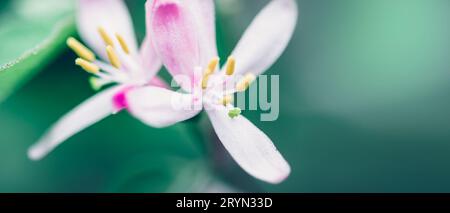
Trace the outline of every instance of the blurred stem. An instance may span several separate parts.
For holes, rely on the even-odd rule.
[[[207,144],[208,144],[208,137],[206,137],[205,133],[201,127],[200,123],[201,123],[205,116],[204,113],[200,113],[200,114],[191,119],[184,122],[180,124],[180,130],[183,131],[187,131],[192,138],[193,140],[191,141],[195,141],[195,146],[199,148],[198,150],[202,156],[208,156],[208,152],[209,148]]]

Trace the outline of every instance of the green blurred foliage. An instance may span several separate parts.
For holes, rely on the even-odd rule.
[[[31,162],[25,157],[26,149],[59,117],[93,93],[88,87],[86,75],[73,65],[74,54],[66,52],[62,55],[26,86],[0,106],[0,192],[35,192],[39,191],[88,192],[122,191],[131,192],[196,191],[207,188],[207,182],[217,177],[247,191],[296,192],[450,192],[449,178],[450,150],[450,61],[448,57],[450,49],[450,0],[339,0],[299,0],[299,24],[291,44],[277,63],[270,69],[269,74],[279,74],[281,81],[280,118],[274,122],[259,122],[259,112],[244,112],[253,122],[268,134],[292,166],[292,176],[280,185],[265,184],[245,174],[226,153],[212,131],[206,116],[166,129],[152,129],[140,123],[126,113],[113,116],[72,138],[41,162]],[[218,30],[220,57],[226,58],[251,20],[267,1],[255,0],[218,0]],[[139,38],[145,36],[143,0],[129,1]]]
[[[44,132],[53,122],[94,93],[90,88],[88,82],[88,75],[75,66],[73,62],[76,56],[67,50],[31,82],[0,106],[0,157],[0,192],[184,192],[205,190],[213,178],[204,159],[205,155],[204,139],[192,127],[191,121],[164,129],[153,129],[141,123],[127,114],[126,112],[113,116],[66,141],[63,145],[40,162],[32,162],[27,158],[26,151]],[[131,7],[136,20],[144,20],[143,14],[144,7]],[[63,34],[56,36],[58,40],[64,41],[68,35]],[[29,34],[38,36],[40,31],[29,31]],[[141,22],[137,21],[137,29],[144,29]],[[138,35],[142,38],[145,31],[138,31]],[[41,60],[33,56],[32,61]],[[13,67],[20,66],[25,62],[21,62]],[[5,70],[12,73],[18,70]],[[33,73],[37,68],[29,70]],[[56,43],[51,44],[56,46],[61,45]]]
[[[450,62],[448,58],[450,50],[450,0],[369,0],[365,1],[353,0],[299,0],[299,23],[293,39],[285,53],[268,73],[280,75],[280,118],[275,122],[259,122],[259,112],[244,112],[270,136],[292,166],[292,173],[288,180],[277,186],[257,183],[262,191],[289,192],[449,192],[450,186],[447,181],[450,177],[450,142]],[[245,28],[257,12],[267,1],[234,1],[221,20],[225,35],[221,35],[226,44],[222,50],[223,56],[229,54]],[[230,173],[241,170],[236,167]],[[229,15],[228,11],[239,11]],[[236,184],[243,181],[235,179]]]
[[[27,159],[26,152],[29,146],[37,140],[48,127],[62,115],[94,93],[90,88],[87,79],[88,75],[73,64],[74,55],[68,51],[34,80],[23,88],[0,107],[0,128],[2,132],[0,139],[0,191],[13,192],[96,192],[109,191],[132,192],[190,191],[190,184],[183,184],[175,189],[171,189],[172,185],[184,180],[180,179],[179,175],[193,181],[199,178],[208,180],[203,158],[204,154],[203,140],[190,131],[187,123],[164,129],[153,129],[141,123],[124,112],[109,118],[97,124],[68,140],[43,160],[38,162],[33,162]],[[189,168],[194,171],[202,171],[194,174],[183,172]]]
[[[56,53],[60,52],[61,47],[64,42],[66,37],[74,31],[74,18],[73,13],[74,5],[74,1],[46,0],[44,4],[42,1],[26,0],[14,0],[16,1],[4,0],[0,6],[0,39],[2,42],[0,53],[0,103],[18,88],[29,80],[51,60],[53,59]]]

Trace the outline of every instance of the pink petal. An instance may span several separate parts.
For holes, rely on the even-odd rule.
[[[268,136],[266,135],[243,116],[239,116],[233,119],[229,117],[225,108],[221,106],[221,108],[207,111],[217,135],[234,160],[247,172],[251,175],[257,178],[267,182],[276,184],[282,182],[290,173],[290,167],[286,161],[278,151]]]
[[[205,65],[207,63],[213,58],[218,56],[216,40],[215,9],[213,0],[189,0],[189,4],[186,4],[190,9],[191,14],[193,15],[197,25],[197,34],[199,38],[200,52],[200,57],[201,65]]]
[[[112,98],[113,108],[114,106],[114,112],[118,112],[127,108],[128,106],[127,97],[126,99],[126,94],[133,89],[135,89],[135,87],[133,86],[123,86],[121,90],[116,92]]]
[[[169,87],[167,83],[161,78],[157,76],[155,76],[155,77],[151,79],[150,84],[152,86],[160,87],[162,88],[169,89]]]
[[[158,128],[166,127],[191,118],[198,114],[202,110],[200,101],[190,94],[184,94],[172,91],[159,87],[148,86],[131,90],[126,94],[129,112],[143,122],[150,126]]]
[[[80,35],[85,42],[99,55],[104,59],[107,59],[105,44],[98,32],[98,27],[103,27],[112,39],[118,32],[124,39],[132,52],[137,52],[137,42],[131,18],[127,8],[123,0],[78,0],[78,5],[77,24]]]
[[[145,76],[149,79],[151,79],[156,76],[157,72],[161,69],[162,65],[162,63],[154,48],[153,43],[150,36],[146,36],[146,37],[143,42],[140,49],[141,61],[145,70]]]
[[[149,8],[151,4],[147,3],[147,11],[152,10],[153,14],[152,18],[149,18],[149,29],[154,33],[150,34],[153,35],[155,46],[164,64],[173,76],[183,74],[183,75],[192,76],[193,69],[200,64],[198,48],[199,46],[194,25],[186,7],[176,1],[167,0],[165,1],[155,1],[153,7]]]
[[[258,75],[269,69],[272,65],[281,55],[287,46],[294,32],[297,20],[298,12],[297,5],[294,0],[272,0],[256,17],[246,31],[236,47],[232,54],[237,60],[235,73],[242,74],[247,72],[251,72]]]
[[[59,120],[49,130],[38,142],[29,149],[28,154],[29,158],[35,160],[39,160],[46,156],[50,152],[59,145],[66,140],[79,132],[105,118],[114,112],[112,98],[116,93],[122,89],[119,85],[118,87],[114,87],[104,91],[94,96],[78,106]]]
[[[154,39],[155,46],[164,64],[173,76],[180,75],[188,76],[194,83],[194,71],[195,67],[205,67],[208,60],[217,55],[217,49],[214,40],[214,11],[213,3],[209,0],[180,1],[178,0],[155,0],[147,2],[147,27]]]

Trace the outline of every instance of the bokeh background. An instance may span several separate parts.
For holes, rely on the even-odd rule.
[[[0,65],[24,56],[16,65],[3,67],[0,71],[0,153],[0,192],[191,192],[214,191],[287,192],[450,192],[450,0],[299,0],[299,23],[292,41],[284,54],[268,73],[280,75],[280,118],[274,122],[259,122],[259,112],[244,112],[254,123],[268,134],[292,166],[292,175],[280,185],[265,184],[249,176],[240,169],[222,148],[203,114],[187,122],[165,129],[153,129],[142,124],[126,113],[121,113],[105,120],[70,139],[42,161],[33,162],[26,158],[27,148],[37,140],[52,123],[69,110],[94,93],[89,87],[86,74],[72,64],[75,57],[64,45],[65,37],[77,34],[73,24],[73,2],[54,0],[9,0],[0,2]],[[268,0],[216,0],[220,56],[226,58],[251,20]],[[140,39],[145,35],[143,0],[127,0],[133,15],[137,33]]]

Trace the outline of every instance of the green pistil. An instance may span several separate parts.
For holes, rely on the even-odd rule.
[[[233,119],[239,116],[241,113],[242,112],[240,108],[235,108],[233,109],[228,112],[228,116]]]

